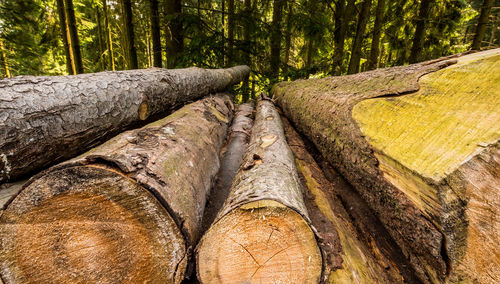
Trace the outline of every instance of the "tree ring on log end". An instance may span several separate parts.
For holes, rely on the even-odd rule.
[[[252,202],[232,211],[223,217],[211,227],[199,245],[198,262],[198,275],[202,283],[318,283],[321,275],[322,263],[322,258],[316,243],[314,234],[305,220],[295,211],[275,201],[266,200]]]
[[[185,265],[185,244],[181,233],[171,216],[152,194],[124,175],[101,167],[85,166],[77,166],[52,171],[36,179],[24,189],[9,205],[0,218],[0,272],[5,283],[80,283],[84,282],[117,283],[142,283],[146,282],[177,283],[183,278]]]

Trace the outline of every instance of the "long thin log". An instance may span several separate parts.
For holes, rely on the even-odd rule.
[[[83,282],[104,283],[179,283],[183,280],[189,256],[200,234],[202,217],[207,195],[219,166],[219,155],[233,111],[229,96],[212,96],[186,106],[165,118],[138,129],[122,133],[100,146],[71,161],[53,167],[30,179],[23,189],[8,202],[0,218],[0,277],[7,283],[79,283]]]
[[[214,187],[212,189],[204,212],[203,223],[203,231],[207,230],[215,219],[218,213],[221,209],[230,192],[231,186],[241,164],[248,145],[253,124],[253,118],[254,106],[250,103],[246,103],[238,106],[231,126],[229,131],[227,143],[222,155],[221,164]]]
[[[53,164],[73,157],[103,142],[107,139],[135,125],[165,116],[174,109],[188,102],[196,100],[211,93],[222,91],[244,79],[249,73],[249,68],[244,65],[232,68],[211,70],[192,68],[171,70],[155,69],[109,72],[71,76],[38,77],[22,76],[11,79],[0,80],[0,183],[23,176]]]
[[[291,151],[286,143],[279,115],[270,101],[261,99],[257,106],[257,112],[248,150],[234,182],[227,200],[215,221],[197,246],[197,271],[199,280],[203,283],[259,283],[259,281],[270,283],[316,283],[320,280],[322,269],[322,258],[313,231],[309,225],[309,219],[302,195],[302,191]]]
[[[274,97],[286,115],[315,145],[325,158],[348,179],[381,220],[413,266],[420,279],[425,282],[460,281],[498,282],[500,278],[499,234],[500,228],[499,212],[500,202],[498,191],[500,180],[499,167],[500,99],[498,93],[500,49],[460,57],[456,60],[440,60],[402,67],[389,68],[350,76],[298,81],[278,85],[273,88]]]

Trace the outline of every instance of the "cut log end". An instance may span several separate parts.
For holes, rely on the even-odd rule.
[[[271,283],[317,283],[321,277],[322,265],[322,258],[316,243],[315,236],[306,221],[295,211],[277,202],[268,200],[263,200],[249,203],[227,214],[211,227],[198,247],[198,277],[202,283]]]
[[[140,283],[153,280],[157,282],[179,283],[182,278],[185,265],[185,245],[183,236],[171,216],[148,191],[124,175],[103,167],[85,166],[77,166],[52,171],[28,185],[8,206],[0,218],[0,272],[5,283],[33,283],[38,282],[53,283],[99,282],[112,283]]]

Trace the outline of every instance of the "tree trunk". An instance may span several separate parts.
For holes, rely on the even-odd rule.
[[[225,1],[227,0],[221,0],[221,36],[222,34],[221,41],[221,55],[222,53],[221,60],[221,66],[226,66],[226,61],[225,42],[225,13],[226,15],[225,8]]]
[[[251,0],[244,0],[244,13],[245,17],[243,17],[243,36],[245,44],[245,49],[243,52],[243,63],[248,66],[251,66],[251,57],[252,47],[251,49],[252,41],[251,42],[252,9]],[[250,93],[249,78],[247,77],[243,82],[242,97],[242,101],[247,102],[250,97]]]
[[[314,43],[315,37],[311,33],[309,30],[309,33],[305,38],[307,46],[306,52],[305,67],[307,69],[311,68],[312,62],[313,54],[315,50],[314,47]],[[317,3],[317,0],[310,0],[308,1],[309,11],[309,16],[312,22],[316,20]]]
[[[115,71],[114,57],[113,48],[112,38],[110,26],[108,18],[108,11],[107,4],[106,0],[103,0],[104,21],[104,23],[106,31],[106,37],[107,41],[106,41],[108,53],[109,68],[110,66],[112,71]]]
[[[228,134],[228,141],[222,156],[221,164],[214,187],[211,189],[210,196],[204,212],[203,223],[203,233],[207,230],[215,219],[218,213],[222,208],[224,202],[228,197],[231,186],[243,159],[243,156],[247,148],[253,124],[253,116],[254,106],[250,103],[239,105],[234,117],[231,127]]]
[[[475,34],[471,48],[473,50],[480,50],[481,48],[481,44],[486,31],[487,25],[489,21],[489,17],[491,9],[493,5],[494,0],[484,0],[482,5],[480,14],[479,16]]]
[[[83,67],[81,53],[80,49],[80,45],[77,28],[76,26],[76,22],[73,5],[73,0],[64,0],[66,15],[68,26],[69,36],[71,42],[71,46],[73,57],[73,61],[75,69],[75,74],[79,74],[83,73]]]
[[[272,280],[277,283],[317,283],[320,279],[322,268],[322,258],[316,242],[315,235],[309,225],[309,217],[302,196],[302,191],[291,151],[286,142],[279,115],[270,101],[261,99],[257,106],[257,112],[249,146],[241,167],[233,183],[229,196],[214,222],[197,247],[198,278],[203,283],[247,283],[260,280]]]
[[[284,0],[274,0],[273,5],[273,14],[271,30],[270,42],[271,56],[270,60],[271,74],[271,79],[278,82],[279,76],[280,65],[281,35],[282,35],[281,30],[282,13]]]
[[[415,63],[420,61],[420,57],[425,36],[426,23],[429,21],[430,6],[433,0],[421,0],[418,17],[415,23],[416,28],[415,33],[413,38],[413,42],[409,59],[409,63]]]
[[[125,40],[126,44],[125,44],[127,51],[126,55],[128,69],[138,69],[137,54],[134,41],[134,35],[133,16],[132,11],[131,0],[121,0],[122,14],[123,24],[125,36]]]
[[[401,251],[393,246],[394,241],[383,228],[358,195],[354,196],[354,189],[336,172],[323,160],[308,141],[304,141],[291,125],[286,118],[282,117],[286,139],[295,157],[295,163],[305,189],[304,196],[305,203],[313,225],[317,231],[318,241],[323,253],[323,259],[326,264],[323,271],[324,283],[401,283],[403,278],[409,283],[418,283],[410,265],[405,261]],[[318,164],[322,163],[322,169]]]
[[[228,38],[227,59],[227,65],[231,67],[234,61],[234,31],[235,27],[234,14],[235,10],[234,6],[234,0],[228,0]]]
[[[153,50],[153,59],[155,67],[162,67],[162,53],[160,35],[159,13],[158,10],[158,0],[150,0],[151,34],[152,38]]]
[[[68,74],[72,75],[76,74],[74,68],[74,64],[72,58],[72,53],[70,49],[68,34],[67,27],[65,9],[64,4],[64,0],[57,0],[57,9],[59,18],[59,22],[61,30],[61,36],[62,36],[65,53],[66,59],[66,67]]]
[[[384,20],[385,0],[377,0],[376,14],[373,33],[370,54],[368,59],[367,68],[368,70],[372,70],[378,68],[378,64],[380,47],[380,40],[382,32]]]
[[[370,16],[370,12],[371,4],[372,0],[364,0],[362,6],[360,13],[359,13],[357,26],[356,33],[351,50],[351,56],[348,69],[348,74],[353,74],[359,72],[359,67],[361,55],[361,50],[366,27]]]
[[[345,35],[347,27],[346,8],[346,0],[336,0],[335,3],[334,24],[335,24],[333,35],[334,39],[334,51],[332,69],[332,74],[336,75],[340,75],[340,64],[342,63]]]
[[[0,177],[0,183],[13,179],[77,155],[97,145],[106,139],[130,127],[166,114],[177,107],[211,93],[225,90],[231,85],[238,83],[250,72],[247,66],[239,66],[228,69],[208,70],[193,68],[175,70],[155,69],[115,72],[106,72],[77,76],[35,77],[25,76],[8,80],[0,80]]]
[[[438,71],[441,68],[453,64],[453,60],[437,60],[420,64],[378,70],[360,75],[298,81],[278,84],[273,89],[274,99],[292,121],[315,145],[325,158],[349,180],[383,223],[409,260],[422,282],[458,281],[462,278],[483,283],[496,282],[500,277],[498,272],[499,258],[490,252],[498,251],[500,222],[495,216],[499,214],[500,199],[495,189],[500,187],[499,164],[500,158],[499,133],[500,129],[499,98],[496,92],[499,88],[500,49],[459,57],[458,64]]]
[[[96,11],[96,18],[98,30],[98,36],[97,34],[98,40],[99,52],[100,56],[101,70],[106,70],[106,66],[105,49],[103,41],[103,34],[101,22],[101,14],[98,6],[95,7]]]
[[[290,53],[292,38],[292,22],[291,20],[293,16],[293,3],[289,1],[286,1],[287,9],[286,25],[285,38],[285,45],[284,50],[285,54],[284,58],[283,67],[284,81],[288,81],[289,76],[288,73],[288,66],[290,57]]]
[[[201,230],[201,219],[208,192],[219,167],[219,153],[232,117],[233,107],[229,96],[210,96],[186,106],[169,116],[139,129],[125,132],[87,153],[73,160],[54,167],[32,178],[6,207],[0,218],[0,271],[2,279],[7,283],[24,283],[35,282],[58,283],[94,282],[113,283],[180,283],[184,277],[189,256]]]
[[[183,28],[181,16],[182,12],[181,0],[166,0],[166,17],[168,18],[168,22],[166,34],[167,38],[166,48],[167,52],[167,68],[173,68],[177,67],[180,63],[183,46]]]
[[[0,50],[2,58],[2,63],[4,70],[6,78],[11,78],[11,77],[8,65],[7,57],[5,51],[2,40],[0,40]]]

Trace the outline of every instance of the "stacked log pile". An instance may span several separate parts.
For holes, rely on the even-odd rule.
[[[230,95],[223,92],[249,75],[246,65],[213,71],[195,68],[171,70],[155,69],[111,72],[61,77],[18,77],[0,82],[0,283],[73,283],[94,282],[117,283],[180,283],[186,279],[203,283],[500,283],[500,194],[500,49],[454,56],[408,66],[388,68],[353,75],[279,83],[272,88],[272,100],[265,96],[256,102],[234,106]]]

